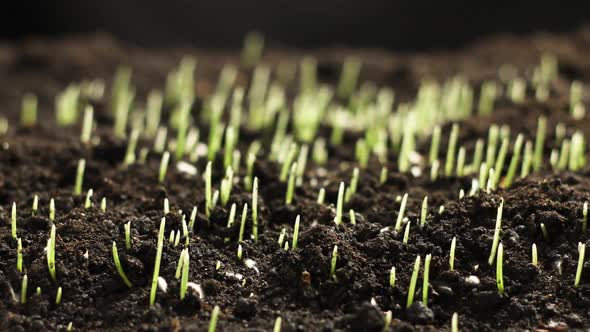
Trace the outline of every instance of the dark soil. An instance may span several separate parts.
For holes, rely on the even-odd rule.
[[[348,182],[354,166],[354,133],[348,133],[342,146],[329,146],[329,163],[321,168],[309,160],[303,186],[297,189],[292,207],[284,204],[285,185],[278,181],[278,165],[259,157],[254,172],[260,180],[259,213],[260,241],[244,241],[244,257],[256,261],[257,272],[236,258],[238,228],[226,229],[229,208],[216,207],[208,221],[204,214],[204,159],[197,161],[198,177],[178,171],[172,161],[164,186],[157,182],[160,155],[150,151],[146,164],[122,165],[127,142],[113,137],[107,98],[94,103],[99,143],[89,147],[79,143],[80,126],[56,129],[53,117],[53,97],[70,83],[100,77],[109,82],[119,63],[133,66],[133,82],[142,101],[151,88],[162,88],[167,74],[185,53],[197,55],[197,104],[214,88],[220,67],[227,62],[239,63],[239,57],[229,53],[189,50],[146,51],[118,44],[105,37],[59,41],[36,41],[0,47],[0,114],[9,120],[10,130],[0,141],[0,330],[21,331],[64,330],[69,322],[78,330],[206,330],[213,306],[221,307],[218,331],[271,331],[276,317],[282,316],[282,331],[382,331],[385,311],[393,311],[392,331],[449,330],[452,313],[459,313],[461,329],[474,331],[590,328],[590,259],[586,259],[579,288],[573,288],[578,255],[577,242],[590,242],[580,231],[583,203],[590,198],[590,167],[576,173],[552,173],[548,164],[541,172],[515,182],[511,187],[458,200],[459,189],[469,189],[472,177],[450,177],[431,182],[427,176],[415,177],[397,172],[396,158],[391,156],[387,183],[379,185],[380,164],[375,159],[361,172],[358,192],[344,208],[357,211],[357,225],[350,225],[347,212],[339,229],[332,223],[339,181]],[[590,119],[572,120],[567,113],[569,86],[572,79],[590,80],[590,29],[566,36],[504,37],[483,41],[458,52],[393,55],[382,51],[320,50],[310,52],[318,58],[320,79],[327,83],[337,83],[343,54],[358,54],[364,63],[361,78],[394,88],[399,102],[412,99],[422,78],[444,79],[461,72],[475,87],[485,79],[494,77],[499,66],[508,62],[524,74],[546,50],[558,56],[560,77],[552,87],[552,97],[545,103],[536,102],[529,91],[527,102],[517,105],[500,98],[493,116],[475,116],[462,122],[460,142],[471,152],[477,138],[485,138],[491,123],[511,125],[511,138],[522,132],[527,139],[534,138],[539,113],[548,115],[548,135],[545,156],[556,146],[554,128],[559,121],[566,125],[569,133],[581,129],[590,138]],[[193,291],[181,302],[174,274],[182,246],[175,247],[165,240],[160,275],[169,283],[167,292],[158,291],[155,307],[149,307],[149,292],[155,257],[158,227],[164,199],[169,198],[172,212],[166,216],[166,234],[182,229],[179,209],[189,214],[195,204],[200,210],[190,244],[190,280],[202,286],[204,297]],[[414,259],[431,254],[429,307],[404,308]],[[501,238],[505,251],[505,296],[498,295],[494,267],[487,264],[500,197],[505,201]],[[22,275],[16,268],[16,243],[10,234],[10,210],[13,201],[18,204],[18,236],[22,238],[24,265],[29,280],[27,304],[19,304]],[[55,198],[57,236],[57,284],[50,279],[44,251],[51,226],[48,216],[49,198]],[[34,128],[17,128],[21,97],[27,91],[39,96],[39,125]],[[71,195],[78,159],[87,159],[84,188],[94,190],[94,208],[83,209],[84,197]],[[401,236],[392,232],[400,204],[395,198],[408,192],[407,216],[413,223],[408,245],[403,245]],[[302,220],[298,249],[286,252],[276,244],[281,230],[285,227],[290,242],[294,219],[299,213]],[[252,201],[241,180],[246,171],[243,163],[228,205],[236,202],[240,216],[242,205]],[[134,286],[129,290],[117,274],[111,254],[112,240],[117,242],[124,269]],[[303,52],[296,50],[269,50],[264,61],[273,64],[285,59],[299,59]],[[428,224],[422,228],[415,227],[424,195],[429,195]],[[330,276],[330,262],[333,245],[338,245],[337,283]],[[452,237],[457,236],[455,271],[449,271],[449,250]],[[131,220],[133,248],[125,250],[123,225]],[[243,152],[258,133],[244,130],[240,143]],[[326,205],[316,204],[319,183],[326,185]],[[213,187],[217,188],[223,173],[222,163],[215,163]],[[531,244],[539,247],[539,268],[531,265]],[[237,83],[247,86],[251,71],[241,68]],[[33,195],[39,195],[39,213],[31,217]],[[396,266],[396,287],[389,287],[389,270]],[[445,150],[450,124],[444,127],[441,152]],[[109,200],[106,214],[98,209],[102,196]],[[54,304],[58,286],[63,288],[62,303]],[[549,242],[542,237],[540,223],[548,226]],[[479,285],[465,281],[469,276],[478,276]],[[421,300],[422,273],[415,300]],[[429,142],[420,142],[420,151],[427,151]],[[139,146],[152,147],[152,141],[141,141]],[[42,288],[42,296],[34,295],[37,287]],[[247,239],[251,220],[248,216]]]

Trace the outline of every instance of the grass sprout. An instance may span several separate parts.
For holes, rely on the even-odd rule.
[[[335,275],[337,263],[338,253],[338,249],[337,245],[334,245],[333,249],[332,254],[330,269],[330,277],[336,281],[337,281],[336,275]]]
[[[340,225],[342,221],[343,205],[345,187],[344,182],[341,182],[339,186],[338,194],[337,198],[336,213],[335,219],[334,219],[336,226]]]
[[[459,136],[459,126],[456,122],[452,127],[449,139],[448,147],[445,166],[445,176],[450,177],[453,173],[453,168],[455,161],[456,147]]]
[[[455,270],[454,269],[455,256],[456,244],[456,237],[453,237],[451,244],[450,250],[449,265],[451,271]]]
[[[166,220],[164,216],[161,220],[158,234],[157,247],[154,270],[151,284],[150,299],[150,306],[153,306],[155,304],[156,294],[158,286],[158,280],[160,268],[164,237]]]
[[[453,313],[451,321],[451,332],[459,332],[459,317],[457,312]]]
[[[208,332],[215,332],[216,330],[217,323],[220,310],[219,306],[216,305],[212,311],[208,329]]]
[[[48,241],[47,248],[47,259],[48,267],[50,274],[51,278],[55,283],[56,281],[56,269],[55,256],[56,234],[56,229],[55,224],[52,224],[50,232],[50,237]]]
[[[11,234],[12,238],[16,239],[17,237],[17,209],[16,204],[17,203],[13,202],[11,210]]]
[[[395,287],[396,279],[396,271],[395,267],[393,267],[390,269],[389,278],[389,284],[391,288]]]
[[[407,223],[405,229],[402,242],[405,245],[407,245],[409,237],[410,231],[410,229],[411,221]]]
[[[501,296],[505,294],[504,286],[503,271],[503,247],[501,243],[500,243],[498,247],[497,255],[496,268],[496,281],[498,290]]]
[[[428,196],[425,196],[422,202],[420,220],[420,227],[423,227],[426,223],[427,212],[428,204]]]
[[[532,265],[536,267],[538,267],[538,258],[537,247],[535,243],[533,243],[532,246]]]
[[[429,273],[431,258],[431,254],[427,254],[425,258],[424,265],[423,279],[422,292],[422,301],[425,306],[429,305],[428,304],[428,300],[429,280]]]
[[[128,251],[131,247],[131,221],[128,221],[124,226],[125,240],[126,248]]]
[[[87,209],[91,208],[93,204],[92,202],[93,190],[94,189],[89,189],[86,196],[85,201],[84,208]]]
[[[354,209],[350,209],[349,212],[349,218],[352,225],[356,225],[356,218]]]
[[[408,195],[409,194],[405,193],[401,201],[400,207],[395,226],[395,230],[396,232],[400,232],[401,231],[402,223],[404,216],[406,206],[408,197]]]
[[[501,227],[502,223],[502,216],[504,201],[505,200],[501,199],[500,204],[497,210],[496,222],[494,230],[494,234],[492,246],[490,253],[490,255],[488,260],[489,266],[490,264],[491,266],[494,261],[500,238]]]
[[[35,195],[33,199],[32,208],[32,215],[35,216],[38,210],[38,208],[39,200],[38,195]]]
[[[131,288],[132,284],[125,273],[122,267],[119,257],[116,243],[117,242],[113,241],[112,248],[112,253],[115,266],[119,275],[127,287]]]
[[[295,187],[295,180],[297,169],[297,164],[298,163],[294,162],[291,167],[291,168],[287,185],[287,189],[285,197],[285,201],[286,205],[291,205],[293,198],[294,191]]]
[[[297,248],[299,231],[300,221],[300,215],[297,215],[294,226],[292,242],[292,249],[294,250]]]
[[[74,188],[74,195],[79,195],[82,193],[82,189],[86,164],[86,160],[84,159],[79,159],[77,167],[76,176]]]
[[[325,188],[321,187],[318,193],[317,201],[316,202],[321,205],[323,205],[325,201]]]
[[[542,164],[544,148],[546,132],[547,130],[547,118],[544,116],[540,116],[538,120],[534,149],[533,168],[536,172],[541,168]]]
[[[22,102],[21,117],[21,125],[25,127],[30,127],[35,126],[37,122],[38,104],[37,97],[33,94],[28,93],[23,96]]]
[[[190,258],[189,254],[188,249],[185,249],[185,254],[183,258],[182,274],[181,278],[180,295],[180,299],[183,300],[186,295],[187,290],[188,286],[189,268],[190,266]]]
[[[55,202],[53,198],[51,200],[50,198],[49,211],[49,217],[50,221],[54,221],[55,219]]]
[[[413,303],[416,285],[420,268],[421,262],[421,260],[419,254],[416,258],[414,265],[409,287],[407,300],[406,307],[409,308]]]
[[[62,297],[62,287],[58,287],[56,295],[55,304],[58,305],[61,303]]]
[[[158,179],[159,183],[163,183],[165,179],[169,163],[170,157],[170,153],[166,150],[162,155],[159,168],[159,174]]]
[[[579,255],[576,273],[574,287],[578,287],[579,286],[583,268],[586,244],[585,243],[583,244],[579,243],[578,247]]]
[[[279,315],[275,320],[275,322],[273,328],[273,332],[281,332],[282,319]]]
[[[90,141],[92,132],[94,111],[92,106],[91,105],[87,105],[85,109],[84,114],[80,139],[83,144],[88,144]]]
[[[212,176],[212,164],[210,160],[207,164],[204,174],[205,184],[205,196],[206,202],[205,211],[207,218],[209,218],[212,207],[212,186],[211,188],[212,182],[211,178]]]
[[[22,246],[22,242],[21,238],[18,238],[17,241],[17,269],[21,274],[23,271],[23,267]]]
[[[256,177],[255,176],[253,184],[252,201],[252,225],[253,223],[252,234],[255,242],[259,241],[258,240],[258,178]]]
[[[26,304],[27,297],[28,279],[27,275],[25,274],[23,277],[21,287],[21,304]]]

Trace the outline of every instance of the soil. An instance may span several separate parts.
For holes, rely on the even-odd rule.
[[[343,145],[329,147],[329,163],[321,168],[309,160],[303,185],[297,189],[292,207],[284,204],[285,185],[278,180],[278,165],[259,157],[254,172],[260,180],[259,210],[260,241],[249,240],[249,226],[243,244],[244,258],[255,260],[257,271],[236,258],[238,227],[225,228],[231,202],[240,207],[252,199],[241,180],[235,186],[228,205],[214,209],[209,222],[204,214],[204,157],[195,164],[200,175],[182,173],[172,163],[163,186],[157,180],[160,155],[150,151],[146,163],[122,166],[127,143],[111,135],[112,118],[106,100],[94,102],[97,144],[89,147],[79,143],[80,127],[56,128],[53,117],[54,96],[69,83],[100,77],[109,82],[118,64],[127,64],[133,67],[133,82],[142,101],[151,88],[162,88],[168,71],[175,67],[183,54],[194,54],[197,58],[197,105],[211,90],[223,63],[240,63],[236,53],[187,49],[143,50],[118,43],[105,36],[59,40],[38,40],[0,46],[0,114],[10,120],[9,132],[0,139],[0,330],[17,331],[65,330],[70,321],[76,330],[206,331],[214,305],[221,307],[217,331],[270,331],[277,316],[282,316],[282,331],[382,331],[385,310],[392,310],[391,331],[449,330],[452,313],[457,312],[462,331],[590,329],[590,259],[586,259],[579,288],[573,288],[580,241],[590,245],[588,238],[580,232],[583,203],[590,198],[590,167],[576,173],[551,171],[548,164],[538,173],[516,181],[510,188],[458,199],[459,190],[470,188],[471,178],[446,177],[435,181],[398,172],[395,157],[390,158],[387,183],[379,185],[380,163],[375,159],[361,172],[358,190],[344,210],[355,209],[357,225],[350,224],[347,212],[340,228],[333,225],[339,181],[348,181],[355,165],[353,152],[356,133],[347,133]],[[309,53],[317,56],[321,81],[336,84],[343,54],[356,54],[363,60],[362,80],[393,87],[400,102],[412,99],[422,78],[444,79],[460,73],[476,86],[484,80],[495,76],[499,66],[510,62],[521,74],[530,70],[545,50],[558,56],[560,78],[553,84],[549,101],[537,103],[530,92],[525,103],[517,105],[502,97],[491,116],[476,116],[461,122],[460,142],[471,152],[477,138],[485,138],[490,124],[510,124],[512,140],[520,131],[529,139],[534,137],[538,114],[548,115],[548,134],[545,156],[556,146],[554,128],[561,121],[570,133],[577,129],[590,136],[590,119],[572,120],[567,113],[570,80],[590,80],[590,30],[584,29],[568,35],[505,36],[484,40],[460,50],[423,54],[393,54],[378,50],[329,49],[306,51],[291,49],[268,50],[263,60],[273,65]],[[190,281],[202,286],[202,297],[192,289],[184,300],[179,301],[179,282],[173,277],[182,246],[175,247],[165,240],[160,274],[168,283],[167,292],[158,291],[155,306],[149,307],[149,293],[164,198],[170,199],[171,213],[166,216],[166,235],[181,228],[181,210],[188,214],[195,205],[200,209],[190,245]],[[405,305],[414,259],[431,253],[428,310],[418,302],[408,310]],[[504,273],[506,296],[498,295],[494,267],[487,263],[500,198],[505,199],[501,239],[505,250]],[[18,204],[18,235],[22,238],[24,266],[29,282],[27,304],[19,304],[22,275],[16,269],[16,243],[10,234],[10,210],[13,201]],[[50,198],[55,198],[57,237],[57,283],[50,279],[44,252],[51,225],[47,212]],[[21,97],[27,91],[39,96],[39,125],[33,128],[17,127]],[[84,188],[94,190],[94,208],[83,209],[84,197],[71,195],[78,159],[87,159]],[[398,196],[409,193],[406,215],[413,225],[407,246],[392,230],[399,210]],[[276,245],[281,229],[285,228],[290,242],[294,220],[297,214],[302,215],[298,249],[286,251]],[[118,276],[111,254],[112,240],[118,244],[123,267],[133,285],[129,290]],[[416,227],[423,196],[429,195],[428,224],[422,228]],[[330,277],[330,262],[333,246],[338,245],[337,282]],[[260,134],[244,129],[240,143],[242,151]],[[455,270],[449,271],[449,250],[452,238],[457,237]],[[132,248],[125,250],[123,225],[131,220]],[[535,242],[539,250],[539,268],[531,265],[531,245]],[[247,85],[252,71],[241,67],[237,83]],[[213,171],[215,189],[223,175],[222,163],[217,162]],[[320,184],[326,187],[326,205],[315,203]],[[396,266],[396,287],[389,287],[389,270]],[[33,195],[39,195],[39,212],[31,216]],[[441,151],[445,151],[450,124],[444,126]],[[63,287],[61,304],[54,304],[57,287]],[[107,213],[99,211],[100,198],[107,197]],[[422,277],[420,273],[415,300],[421,300]],[[543,239],[540,223],[546,224],[550,240]],[[419,143],[419,151],[427,151],[429,140]],[[237,172],[240,180],[246,172],[244,164]],[[141,141],[140,146],[151,147],[152,141]],[[35,295],[35,288],[41,287],[41,296]]]

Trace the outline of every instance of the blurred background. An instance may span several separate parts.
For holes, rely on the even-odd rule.
[[[206,1],[198,0],[168,0],[164,1],[138,0],[101,0],[95,1],[74,0],[22,1],[3,5],[0,14],[0,40],[7,41],[42,36],[58,37],[65,35],[106,32],[122,40],[144,47],[189,46],[216,48],[239,48],[246,32],[254,30],[261,31],[272,46],[285,45],[304,48],[335,46],[342,46],[382,48],[399,51],[409,51],[459,47],[480,37],[502,33],[524,34],[536,31],[558,32],[574,30],[584,22],[588,13],[582,1],[578,4],[518,1],[446,1],[416,0],[410,1],[378,0],[253,0],[247,1],[225,0]]]

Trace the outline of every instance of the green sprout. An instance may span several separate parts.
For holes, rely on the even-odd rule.
[[[126,248],[128,251],[131,247],[131,221],[128,221],[124,226],[125,238],[125,242]]]
[[[314,162],[318,165],[322,166],[323,164],[324,166],[327,161],[328,157],[328,152],[326,146],[325,140],[322,138],[317,138],[314,143],[313,145],[312,152],[312,158]]]
[[[533,243],[532,246],[532,265],[536,267],[538,267],[538,258],[537,247],[535,243]]]
[[[136,153],[135,153],[139,136],[139,130],[137,129],[133,129],[130,136],[128,143],[126,152],[124,160],[124,165],[126,166],[130,165],[134,163],[136,159]]]
[[[37,296],[41,296],[41,289],[42,288],[38,287],[36,289],[36,294]]]
[[[158,127],[160,124],[161,112],[163,101],[163,97],[161,92],[157,90],[151,90],[148,96],[146,108],[146,124],[144,133],[148,137],[154,137],[158,131]]]
[[[279,315],[278,317],[276,317],[273,329],[273,332],[281,332],[282,319]]]
[[[21,304],[26,304],[26,299],[28,283],[28,278],[26,274],[23,277],[22,281],[21,292]]]
[[[476,144],[474,150],[474,154],[472,163],[471,168],[471,172],[475,172],[479,169],[482,162],[484,145],[484,140],[482,139],[477,139]]]
[[[499,137],[499,130],[498,125],[494,124],[490,126],[488,132],[488,136],[486,152],[486,156],[485,163],[486,167],[485,172],[488,173],[490,168],[493,167],[496,155],[497,142]],[[483,187],[483,182],[482,185]]]
[[[11,210],[11,234],[14,239],[18,238],[17,237],[17,211],[16,204],[17,203],[13,202]]]
[[[541,223],[540,225],[543,237],[546,240],[544,241],[549,241],[549,235],[546,227],[544,223]]]
[[[286,181],[289,174],[289,171],[293,161],[294,161],[297,151],[297,145],[294,143],[290,144],[288,150],[285,160],[283,162],[280,174],[280,178],[278,179],[282,182]]]
[[[219,306],[216,305],[212,311],[209,325],[208,330],[208,332],[215,332],[219,314],[220,310]]]
[[[209,218],[212,207],[212,192],[211,185],[212,181],[211,178],[212,168],[212,164],[210,160],[207,164],[204,174],[205,182],[205,196],[206,202],[205,211],[207,218]]]
[[[575,280],[574,287],[578,287],[580,283],[581,276],[583,268],[586,244],[581,244],[581,242],[578,246],[579,255]]]
[[[395,226],[395,230],[396,232],[400,232],[407,202],[408,196],[408,195],[409,194],[405,193],[401,201],[400,207]]]
[[[446,159],[445,168],[445,176],[450,177],[453,172],[454,160],[456,151],[456,147],[459,135],[459,125],[456,123],[454,123],[451,130],[451,134],[450,134]]]
[[[409,287],[407,301],[406,307],[409,308],[413,303],[416,285],[420,268],[421,262],[421,260],[419,254],[416,258],[414,265]]]
[[[431,254],[427,254],[425,258],[424,265],[423,279],[422,292],[423,298],[422,296],[422,301],[425,306],[429,305],[428,304],[428,299],[429,279],[429,271],[431,259]]]
[[[505,291],[504,290],[503,269],[503,247],[501,243],[500,243],[498,247],[496,267],[496,281],[498,290],[500,294],[500,295],[504,295]]]
[[[28,93],[23,96],[22,102],[21,117],[21,125],[25,127],[30,127],[35,126],[37,121],[38,103],[36,95]]]
[[[170,158],[170,153],[166,150],[162,155],[162,156],[159,168],[159,178],[158,176],[159,183],[163,183],[166,176],[167,171]]]
[[[117,242],[113,241],[112,248],[112,253],[115,266],[119,275],[127,287],[131,288],[132,284],[125,273],[122,267],[119,257],[116,243]]]
[[[100,210],[104,213],[106,212],[107,208],[107,201],[105,197],[103,197],[101,201],[100,208]]]
[[[521,151],[524,138],[522,134],[518,134],[514,147],[512,158],[509,167],[508,172],[505,179],[504,186],[505,187],[510,187],[514,178],[519,161]]]
[[[84,114],[81,133],[80,139],[83,144],[87,144],[90,142],[93,124],[93,115],[94,111],[92,106],[91,105],[87,105],[85,109]]]
[[[243,256],[243,249],[241,245],[242,244],[239,244],[237,250],[237,252],[236,257],[239,259],[237,260],[242,260]]]
[[[491,250],[488,262],[491,266],[494,261],[500,238],[500,234],[502,221],[502,216],[504,201],[505,200],[501,199],[500,204],[497,210],[496,223],[495,225],[493,241]]]
[[[391,324],[392,318],[392,311],[390,310],[386,312],[385,311],[384,324],[382,331],[389,331],[389,328]]]
[[[80,195],[82,192],[82,188],[83,184],[86,161],[85,159],[80,159],[78,162],[74,190],[74,195]]]
[[[335,219],[334,219],[336,226],[340,225],[342,221],[343,205],[345,187],[344,182],[341,182],[339,186],[338,194],[337,198],[336,213]]]
[[[228,126],[226,129],[225,135],[224,158],[224,168],[227,168],[231,166],[232,162],[233,153],[235,144],[236,144],[236,136],[234,128],[232,126]]]
[[[323,188],[320,188],[317,199],[317,203],[321,205],[323,205],[325,200],[325,188],[321,187]]]
[[[60,287],[62,286],[58,287],[56,295],[55,304],[58,305],[61,303],[62,295],[62,287]]]
[[[505,161],[505,158],[508,150],[509,144],[509,139],[510,138],[506,137],[502,139],[502,143],[496,159],[496,162],[494,168],[493,186],[492,189],[495,189],[499,181]]]
[[[395,287],[396,279],[396,271],[395,267],[393,267],[390,269],[389,278],[389,284],[391,288]]]
[[[435,126],[432,134],[431,139],[429,154],[429,165],[433,166],[431,165],[435,162],[434,161],[438,160],[438,157],[440,145],[441,132],[441,128],[438,124],[437,126]]]
[[[253,222],[252,234],[255,242],[259,241],[258,240],[258,178],[256,177],[255,176],[253,184],[252,201],[252,224]]]
[[[48,267],[50,274],[51,277],[54,282],[56,281],[56,269],[55,256],[56,234],[56,229],[55,224],[52,224],[50,233],[50,237],[48,241],[47,250],[47,259]]]
[[[331,263],[330,272],[330,277],[336,281],[337,281],[336,274],[335,276],[337,262],[338,254],[338,249],[337,245],[334,245],[332,253]]]
[[[533,167],[534,171],[538,171],[542,165],[544,147],[546,132],[547,122],[547,118],[544,116],[540,116],[538,120],[537,130],[536,134],[534,150]]]
[[[456,171],[456,176],[461,177],[465,175],[464,171],[465,165],[465,161],[466,151],[464,147],[460,147],[458,154],[457,160]]]
[[[433,182],[437,180],[440,166],[440,162],[437,160],[435,160],[432,164],[430,171],[430,178]]]
[[[247,172],[245,178],[244,176],[244,181],[246,189],[247,190],[252,190],[253,172],[254,164],[256,160],[256,155],[250,152],[247,156],[246,164]]]
[[[291,167],[291,172],[290,170],[285,200],[286,205],[290,205],[292,202],[295,186],[295,180],[297,167],[297,163],[295,162],[294,162]]]
[[[194,224],[196,219],[197,213],[198,211],[196,206],[194,206],[190,216],[189,221],[188,228],[192,230],[194,229]]]
[[[38,210],[38,204],[39,200],[38,195],[35,195],[33,200],[32,207],[32,215],[35,216]]]
[[[158,284],[158,280],[160,268],[164,236],[166,219],[163,217],[160,224],[157,243],[157,251],[155,261],[154,271],[152,280],[151,284],[150,299],[150,306],[154,306]]]
[[[158,153],[162,153],[164,150],[166,145],[167,133],[168,130],[167,127],[160,127],[158,130],[154,139],[154,151]]]
[[[356,193],[358,185],[359,175],[359,169],[360,168],[356,167],[353,170],[353,172],[351,180],[349,187],[347,191],[348,195],[345,195],[345,202],[349,202],[352,196]]]
[[[428,196],[425,196],[422,202],[420,220],[420,227],[423,227],[426,223],[427,212],[428,204]]]
[[[300,222],[300,215],[297,215],[294,226],[292,242],[292,248],[294,251],[297,247],[298,242],[298,238]]]
[[[402,243],[405,245],[407,245],[409,237],[410,232],[410,228],[411,222],[410,220],[406,225],[403,237]]]
[[[344,62],[339,82],[337,88],[337,93],[340,98],[349,98],[354,91],[356,87],[361,67],[361,61],[356,57],[347,57]]]
[[[350,209],[349,212],[349,218],[352,225],[356,225],[356,218],[354,209]]]
[[[383,166],[380,173],[380,178],[379,183],[382,185],[386,183],[387,179],[388,172],[388,168],[384,166]]]
[[[248,205],[249,204],[245,203],[242,211],[240,227],[239,234],[238,242],[243,242],[243,238],[245,229],[246,220],[248,209]]]
[[[533,146],[531,141],[527,141],[525,145],[524,153],[521,171],[520,176],[522,178],[527,177],[530,171],[531,166],[533,161]]]
[[[481,86],[481,90],[479,102],[478,106],[478,110],[479,114],[486,115],[490,114],[493,110],[494,104],[494,100],[496,97],[496,84],[491,81],[485,81]]]
[[[588,211],[588,202],[585,202],[583,206],[582,213],[583,217],[582,224],[582,233],[585,234],[586,234],[587,229]]]
[[[50,201],[49,208],[49,217],[50,221],[54,221],[55,219],[55,203],[53,197]]]
[[[224,178],[221,183],[220,187],[220,191],[221,201],[222,206],[225,206],[229,200],[233,185],[234,174],[233,170],[231,166],[227,166],[226,173]]]
[[[186,295],[187,290],[188,286],[189,268],[190,266],[190,258],[189,254],[188,249],[185,249],[185,253],[183,257],[182,256],[183,261],[182,270],[181,282],[180,291],[180,299],[183,300]]]
[[[456,237],[453,237],[451,244],[450,251],[450,255],[449,262],[450,270],[453,271],[454,269],[455,254],[456,246]]]
[[[168,215],[170,212],[169,202],[168,198],[165,198],[163,204],[163,211],[164,215]]]
[[[364,139],[360,139],[356,142],[355,149],[355,155],[360,167],[365,168],[367,167],[369,161],[370,155],[369,146],[368,148],[367,143]]]
[[[297,186],[301,186],[303,183],[303,179],[305,172],[305,168],[306,168],[309,151],[309,147],[307,144],[303,144],[299,150],[299,154],[297,159],[296,184]]]
[[[282,247],[285,240],[286,234],[286,228],[282,228],[277,242],[279,245],[279,247]]]
[[[89,189],[86,196],[85,201],[84,208],[87,209],[91,208],[93,204],[91,198],[92,200],[93,193],[93,189]]]
[[[571,144],[569,139],[564,139],[562,142],[561,149],[559,154],[559,158],[557,164],[557,170],[564,170],[567,166],[569,158],[570,148]]]
[[[17,241],[17,270],[22,273],[23,269],[23,265],[22,248],[22,243],[21,238],[18,238]]]
[[[453,313],[451,321],[451,332],[459,332],[459,317],[457,312]]]
[[[66,328],[66,331],[69,332],[73,331],[73,322],[69,322]]]
[[[172,244],[174,243],[175,236],[175,232],[173,229],[169,235],[168,242]]]

